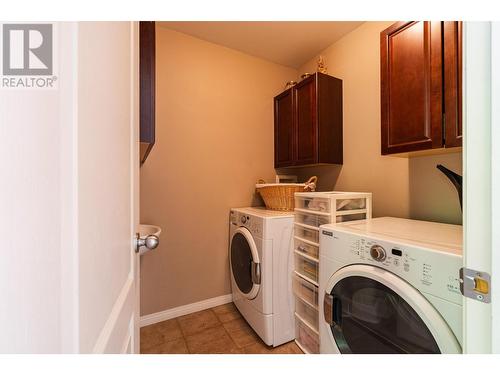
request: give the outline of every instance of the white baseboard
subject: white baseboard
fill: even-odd
[[[141,316],[140,321],[140,327],[146,326],[181,316],[200,311],[221,305],[232,302],[232,294],[230,294],[221,296],[185,305],[143,316]]]

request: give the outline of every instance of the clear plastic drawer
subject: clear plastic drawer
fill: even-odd
[[[311,260],[305,258],[295,253],[295,268],[296,272],[307,279],[311,280],[317,283],[318,281],[318,263]]]
[[[342,215],[336,216],[336,221],[337,223],[350,221],[357,220],[361,220],[366,219],[366,213],[360,213],[356,214]]]
[[[301,209],[312,210],[310,211],[326,212],[324,213],[330,212],[330,201],[328,198],[310,197],[301,197],[295,196],[295,207]]]
[[[294,242],[295,242],[295,250],[306,255],[311,256],[309,257],[319,258],[319,246],[313,245],[305,242],[296,238]]]
[[[329,216],[323,216],[312,214],[308,214],[300,212],[296,212],[295,215],[295,220],[298,224],[299,223],[314,227],[318,227],[322,225],[327,224],[331,221]]]
[[[295,236],[315,243],[319,243],[319,231],[310,229],[297,225],[295,225],[294,234]]]
[[[317,310],[300,299],[296,297],[295,300],[295,313],[303,320],[316,330],[318,330],[318,325],[319,315]]]
[[[293,279],[293,291],[296,296],[305,301],[311,305],[318,307],[318,287],[304,279],[294,274]]]
[[[358,198],[354,199],[337,199],[336,202],[336,210],[339,211],[355,210],[360,209],[365,209],[366,207],[366,198]]]
[[[301,347],[307,352],[311,354],[315,354],[319,353],[319,335],[302,322],[297,318],[295,320],[295,326],[296,340]]]

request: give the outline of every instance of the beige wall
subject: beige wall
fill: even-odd
[[[159,248],[141,259],[141,314],[144,315],[230,293],[227,253],[229,208],[258,204],[254,195],[254,184],[260,178],[272,179],[274,175],[273,162],[273,96],[280,92],[285,82],[296,77],[297,71],[272,63],[157,26],[157,107],[156,144],[141,171],[141,222],[161,225],[163,231]]]
[[[371,191],[373,195],[373,216],[393,216],[454,223],[461,223],[461,213],[455,189],[435,166],[440,163],[461,174],[461,153],[408,158],[392,156],[380,156],[380,59],[379,54],[380,32],[393,22],[367,22],[321,52],[326,61],[328,73],[343,80],[344,138],[344,166],[323,166],[297,169],[294,172],[304,179],[311,175],[319,175],[319,190]],[[299,69],[299,74],[316,71],[317,55]]]
[[[418,157],[411,158],[409,166],[410,170],[410,213],[412,218],[416,219],[458,224],[462,224],[462,214],[456,189],[445,175],[436,168],[436,164],[441,164],[462,176],[462,152],[457,152],[452,154]]]

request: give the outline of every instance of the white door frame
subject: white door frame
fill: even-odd
[[[131,84],[131,120],[131,150],[131,164],[133,171],[131,174],[131,203],[132,211],[131,232],[134,233],[139,229],[140,201],[140,182],[139,163],[140,155],[139,151],[140,127],[140,111],[139,104],[140,92],[139,69],[139,59],[140,53],[139,48],[139,22],[131,22],[131,29],[132,33],[131,40],[131,70],[130,74]],[[131,255],[131,263],[134,274],[135,288],[135,295],[134,316],[131,329],[133,330],[132,339],[132,353],[136,354],[140,354],[140,256],[132,250]],[[132,247],[135,248],[135,240]]]
[[[498,105],[492,105],[492,100],[497,100],[500,95],[499,75],[500,35],[498,23],[482,22],[464,22],[464,89],[463,102],[464,146],[463,150],[464,180],[464,267],[489,273],[492,277],[492,288],[494,292],[491,305],[466,298],[463,299],[464,306],[463,349],[464,353],[483,353],[500,352],[500,326],[492,314],[499,312],[500,284],[494,276],[500,273],[499,255],[492,250],[497,249],[500,243],[498,230],[500,222],[500,201],[495,193],[500,185],[500,135],[498,123],[500,117]]]
[[[491,27],[491,72],[492,86],[491,99],[492,103],[491,114],[492,134],[491,138],[492,146],[491,150],[492,154],[492,229],[492,293],[492,353],[500,353],[500,323],[498,320],[500,317],[500,283],[496,276],[500,274],[500,170],[500,22],[492,22]]]

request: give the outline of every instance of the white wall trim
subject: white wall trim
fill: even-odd
[[[134,321],[135,323],[135,316],[132,316],[128,324],[128,329],[123,340],[119,353],[120,354],[139,354],[139,350],[137,353],[133,352],[133,336],[135,332],[134,327],[135,329]]]
[[[232,294],[228,294],[204,300],[186,305],[181,306],[151,314],[140,317],[140,327],[146,326],[181,316],[200,311],[221,305],[232,302]]]
[[[128,278],[125,283],[120,293],[102,330],[99,336],[93,349],[93,353],[98,354],[105,352],[112,334],[115,328],[120,317],[120,315],[125,305],[129,298],[129,295],[134,292],[133,288],[134,284],[134,279]]]

